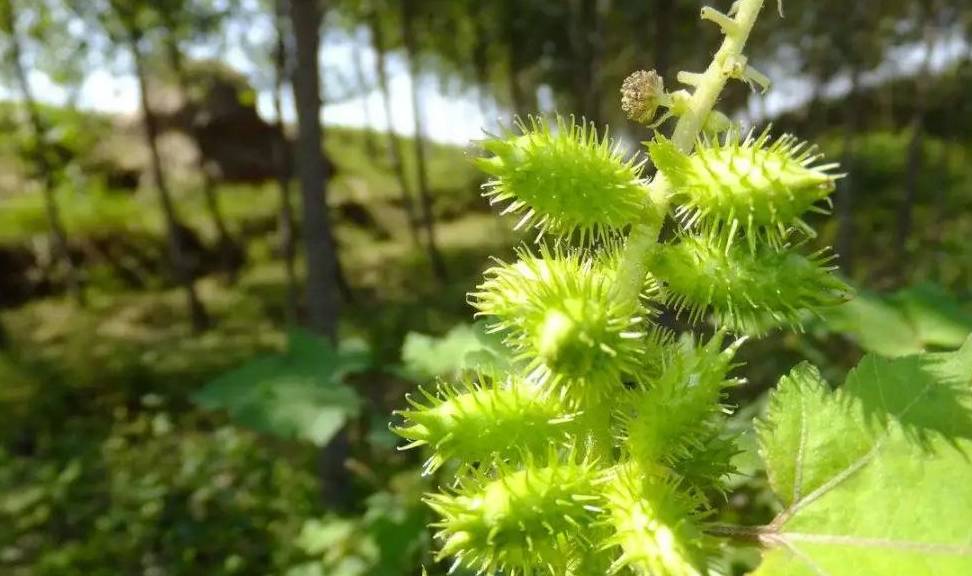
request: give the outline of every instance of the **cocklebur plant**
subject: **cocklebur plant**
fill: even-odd
[[[835,276],[829,252],[804,248],[814,229],[803,217],[809,212],[824,213],[839,174],[809,146],[786,134],[775,138],[767,131],[746,136],[713,107],[726,84],[733,79],[766,89],[769,79],[749,65],[743,51],[764,0],[738,0],[727,13],[704,7],[701,18],[719,26],[723,42],[705,72],[677,74],[686,89],[668,93],[656,72],[636,72],[622,86],[622,106],[632,120],[658,128],[669,118],[678,119],[670,136],[657,133],[646,145],[656,172],[648,176],[645,162],[627,159],[621,149],[584,122],[560,118],[553,125],[537,118],[518,123],[518,131],[484,141],[478,165],[493,178],[484,188],[485,197],[519,219],[516,227],[535,227],[539,246],[520,248],[515,263],[496,261],[468,301],[505,339],[515,362],[507,372],[483,371],[411,399],[394,430],[414,447],[428,451],[425,472],[439,472],[446,480],[425,502],[440,516],[434,526],[440,546],[438,559],[477,573],[515,576],[633,574],[688,576],[716,572],[722,536],[781,543],[781,533],[711,525],[714,498],[722,497],[737,447],[726,426],[725,392],[736,383],[734,354],[747,338],[765,335],[769,330],[798,328],[805,317],[846,300],[850,289]],[[659,311],[667,305],[697,325],[707,317],[712,323],[697,336],[675,336],[659,322]],[[675,232],[660,239],[661,227],[671,215]]]

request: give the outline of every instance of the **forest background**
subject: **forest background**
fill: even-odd
[[[493,256],[507,257],[528,236],[488,210],[472,160],[480,133],[510,130],[515,116],[573,114],[604,127],[634,155],[651,132],[624,119],[617,94],[623,78],[636,69],[655,69],[672,85],[678,71],[705,66],[719,36],[697,25],[701,1],[669,0],[0,0],[0,511],[0,573],[19,575],[183,574],[412,575],[423,562],[435,571],[422,493],[436,480],[419,476],[420,453],[399,453],[387,425],[405,392],[503,356],[503,349],[471,317],[465,297]],[[766,94],[735,85],[722,104],[742,125],[793,132],[816,143],[846,171],[818,242],[836,245],[842,273],[859,291],[856,300],[808,323],[805,332],[747,345],[746,385],[732,391],[739,429],[746,435],[778,376],[803,359],[812,360],[835,383],[867,351],[889,356],[959,347],[972,325],[972,4],[941,0],[881,1],[787,0],[782,17],[769,10],[750,40],[754,63],[776,81]],[[750,451],[738,457],[739,472],[719,514],[748,524],[773,516],[766,485]],[[738,573],[751,569],[759,557],[742,551],[728,559]]]

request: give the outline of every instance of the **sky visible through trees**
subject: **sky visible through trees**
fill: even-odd
[[[326,124],[354,127],[371,127],[382,132],[387,126],[374,70],[375,57],[366,28],[360,25],[355,31],[326,30],[320,58],[324,81],[325,103],[322,114]],[[423,73],[419,80],[422,106],[436,113],[426,115],[427,133],[432,140],[460,144],[481,138],[484,131],[509,125],[511,112],[493,99],[487,99],[485,115],[476,89],[454,85],[430,73]],[[261,66],[248,56],[247,44],[268,42],[273,33],[273,23],[265,13],[252,17],[253,1],[241,2],[240,13],[247,13],[245,18],[228,18],[225,37],[218,42],[190,42],[187,52],[192,59],[218,58],[249,76]],[[128,71],[130,65],[122,54],[114,64],[96,67],[88,71],[78,100],[82,108],[114,113],[132,114],[138,110],[137,81]],[[776,83],[767,95],[751,94],[744,115],[749,118],[769,117],[807,103],[814,79],[805,75],[794,74],[785,54],[767,68]],[[399,52],[388,55],[389,75],[394,127],[399,134],[411,135],[414,131],[410,98],[411,80],[406,63]],[[916,42],[892,48],[881,66],[864,75],[863,85],[875,85],[889,78],[915,74],[925,57],[926,47]],[[947,34],[935,47],[931,61],[933,71],[945,68],[969,51],[969,47],[961,33]],[[65,88],[52,82],[43,71],[33,70],[28,76],[40,101],[52,104],[63,104],[69,96]],[[356,50],[360,52],[369,85],[362,91],[354,82],[352,59]],[[258,87],[257,108],[265,118],[273,117],[270,87]],[[823,94],[836,98],[849,91],[849,77],[839,76],[829,83]],[[538,88],[540,109],[550,114],[555,108],[548,86]],[[283,99],[285,118],[290,123],[295,121],[292,98],[288,91]],[[8,99],[16,94],[8,88],[0,85],[0,98]]]

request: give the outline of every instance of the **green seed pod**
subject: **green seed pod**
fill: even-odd
[[[695,434],[697,447],[687,456],[674,459],[670,466],[686,485],[698,491],[717,491],[725,493],[729,476],[738,471],[732,460],[741,452],[734,435],[723,435],[724,424],[719,426],[712,426],[708,434]]]
[[[573,387],[584,387],[578,393],[606,394],[620,386],[622,375],[637,374],[645,345],[640,311],[636,305],[618,302],[613,295],[613,273],[605,270],[593,261],[577,254],[556,255],[543,248],[540,258],[521,250],[520,260],[513,264],[500,263],[486,272],[486,279],[470,297],[471,304],[479,310],[478,314],[492,317],[491,329],[506,332],[507,342],[527,365],[532,379],[545,383],[548,389],[559,389],[563,392]]]
[[[830,264],[834,256],[822,250],[807,257],[788,250],[784,245],[780,250],[764,246],[754,252],[735,246],[727,247],[716,237],[683,236],[679,243],[662,245],[653,259],[652,272],[657,280],[664,283],[663,291],[666,303],[679,311],[688,310],[691,321],[698,321],[709,308],[720,326],[746,334],[759,335],[776,326],[787,325],[797,328],[801,326],[801,312],[817,313],[820,309],[842,303],[849,297],[851,289],[832,273],[837,267]]]
[[[688,227],[700,222],[726,230],[731,241],[738,229],[743,231],[752,250],[761,238],[778,245],[786,238],[789,227],[795,227],[812,237],[816,233],[799,217],[809,210],[826,213],[817,203],[826,199],[834,189],[837,176],[829,172],[837,164],[815,165],[821,156],[812,148],[786,134],[772,143],[768,131],[755,138],[751,134],[740,143],[737,132],[729,131],[725,141],[707,140],[700,142],[692,155],[685,154],[660,134],[648,146],[652,160],[673,186],[682,204],[675,213]]]
[[[602,544],[605,548],[620,547],[621,551],[608,574],[616,574],[627,568],[644,575],[697,576],[704,574],[705,538],[696,524],[704,504],[704,498],[679,486],[676,478],[657,471],[647,470],[631,463],[615,467],[610,481],[604,487],[608,520],[615,533]]]
[[[443,519],[434,525],[440,529],[435,536],[443,542],[439,559],[454,555],[457,564],[484,574],[494,573],[499,570],[508,575],[527,575],[539,572],[554,574],[569,574],[589,553],[582,544],[587,529],[601,509],[596,506],[600,502],[597,471],[588,463],[558,463],[555,456],[551,456],[551,464],[542,467],[530,462],[520,471],[500,470],[497,480],[483,475],[461,482],[456,494],[431,494],[425,500]]]
[[[594,127],[558,118],[556,131],[552,131],[542,119],[531,117],[529,125],[517,123],[523,135],[485,140],[481,146],[494,156],[477,159],[477,166],[495,178],[484,186],[484,194],[492,204],[509,202],[502,214],[522,214],[516,229],[531,225],[537,228],[542,236],[546,231],[559,236],[579,235],[582,241],[594,240],[609,232],[619,230],[639,219],[648,195],[640,176],[645,161],[625,160],[621,148],[606,137],[600,139]]]
[[[677,471],[677,463],[691,459],[693,455],[703,450],[712,438],[712,432],[719,429],[725,409],[720,403],[724,389],[739,383],[726,375],[733,366],[732,359],[744,340],[740,338],[723,350],[724,333],[717,333],[703,346],[697,346],[686,340],[674,348],[667,365],[660,376],[648,383],[647,389],[632,392],[632,399],[625,405],[633,411],[620,414],[625,433],[625,448],[636,461],[648,466],[664,465]]]
[[[411,441],[404,449],[427,445],[435,451],[424,464],[425,474],[432,473],[448,460],[455,458],[467,463],[483,462],[494,456],[510,459],[526,452],[542,455],[551,444],[568,444],[570,425],[574,417],[558,398],[541,395],[537,388],[519,378],[511,377],[508,382],[477,385],[467,380],[462,390],[442,384],[435,396],[420,388],[427,403],[420,403],[407,395],[406,399],[413,408],[398,412],[405,420],[405,426],[391,428],[395,433]]]

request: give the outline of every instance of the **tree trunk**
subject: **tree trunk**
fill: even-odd
[[[368,103],[368,96],[370,92],[369,83],[366,76],[362,54],[361,46],[354,42],[352,46],[352,62],[357,86],[361,93],[362,107],[363,116],[365,127],[364,135],[366,149],[370,157],[377,157],[378,153],[378,147],[374,137],[374,131],[371,119],[370,109]]]
[[[298,137],[296,153],[296,165],[303,203],[303,224],[302,229],[307,262],[307,283],[306,292],[308,315],[308,326],[317,333],[335,341],[339,316],[339,302],[334,284],[337,276],[337,261],[331,233],[326,201],[326,178],[322,147],[323,131],[320,119],[321,100],[318,58],[323,10],[318,0],[290,0],[290,12],[296,47],[296,67],[294,71],[293,85],[298,121]]]
[[[203,152],[202,137],[195,123],[194,114],[190,113],[189,132],[197,147],[196,169],[202,178],[202,188],[206,209],[217,233],[217,244],[223,270],[232,284],[236,283],[241,257],[241,249],[232,239],[221,210],[215,181],[207,165]],[[185,104],[190,111],[195,111],[195,105],[190,99],[190,83],[185,68],[180,48],[174,36],[174,22],[167,22],[166,50],[179,88],[185,99]]]
[[[600,83],[600,63],[602,56],[606,19],[610,9],[611,0],[570,0],[571,28],[571,42],[573,46],[575,68],[573,73],[574,81],[574,97],[576,105],[588,122],[600,125],[601,88]]]
[[[505,5],[507,13],[506,18],[506,45],[508,52],[508,65],[511,105],[515,115],[524,119],[538,109],[535,91],[531,92],[526,86],[529,82],[524,78],[528,65],[523,48],[528,32],[522,14],[517,13],[517,0],[506,0]]]
[[[418,184],[418,191],[423,224],[426,234],[427,247],[434,273],[439,280],[444,283],[448,277],[446,268],[437,245],[435,226],[432,204],[428,183],[424,130],[424,121],[418,88],[419,76],[419,69],[414,31],[414,0],[401,0],[402,36],[409,67],[414,126],[414,143]]]
[[[277,179],[280,198],[280,207],[279,222],[281,249],[285,267],[286,281],[285,317],[288,324],[296,325],[298,321],[298,284],[296,272],[296,252],[294,234],[294,218],[290,183],[292,176],[292,161],[290,146],[286,136],[282,103],[284,87],[288,74],[288,56],[285,21],[287,10],[287,0],[277,0],[275,7],[276,44],[273,57],[274,61],[274,72],[273,105],[278,138],[274,144],[275,163],[277,167]]]
[[[303,206],[303,221],[302,230],[307,267],[306,295],[308,315],[308,328],[337,344],[337,333],[340,305],[335,282],[339,280],[338,261],[331,231],[326,199],[326,170],[323,162],[320,85],[318,62],[324,7],[318,0],[290,0],[291,25],[295,39],[296,65],[292,82],[297,112],[298,134],[296,157],[297,176],[300,183]],[[351,482],[345,464],[351,450],[347,428],[341,430],[321,452],[319,462],[322,498],[330,507],[347,510],[350,505]]]
[[[487,9],[488,5],[484,3],[478,3],[470,11],[470,17],[474,25],[475,35],[472,63],[474,68],[477,85],[478,104],[482,115],[484,119],[489,119],[490,114],[489,103],[489,50],[491,43],[490,33],[487,24],[489,16]]]
[[[896,242],[896,268],[900,279],[906,283],[910,270],[908,264],[908,240],[912,232],[913,210],[918,194],[919,175],[921,171],[923,160],[924,125],[927,102],[927,93],[931,78],[931,63],[936,44],[936,36],[935,29],[930,20],[933,16],[926,13],[925,36],[925,52],[921,69],[916,83],[915,106],[910,124],[911,136],[907,150],[905,186],[904,194],[898,212]]]
[[[383,103],[387,126],[386,136],[388,141],[391,166],[401,189],[401,199],[403,208],[405,212],[413,244],[417,245],[421,244],[419,224],[407,178],[405,172],[402,158],[403,154],[400,140],[393,127],[392,99],[386,65],[386,47],[384,39],[384,35],[377,10],[371,10],[368,17],[372,43],[376,56],[376,66],[380,89],[382,93]]]
[[[653,21],[655,26],[653,42],[654,52],[654,69],[661,76],[665,78],[669,71],[671,59],[671,38],[674,25],[673,17],[674,13],[674,0],[654,0]]]
[[[157,143],[158,127],[157,121],[148,99],[147,82],[143,58],[139,44],[140,35],[135,31],[129,30],[128,43],[134,63],[139,88],[146,142],[149,149],[152,174],[162,207],[167,229],[167,241],[170,261],[176,280],[184,289],[193,329],[198,332],[209,327],[210,321],[207,313],[196,292],[193,277],[184,253],[181,238],[182,232],[163,171],[160,154]]]
[[[836,197],[836,215],[838,223],[836,246],[842,271],[847,277],[852,277],[854,266],[854,253],[853,248],[854,234],[853,211],[853,179],[854,147],[861,125],[860,71],[855,65],[851,72],[851,86],[846,109],[844,135],[842,147],[842,163],[843,169],[847,175],[838,182]]]
[[[16,17],[14,7],[11,2],[3,12],[4,22],[0,23],[9,35],[11,53],[10,58],[27,111],[36,147],[33,151],[33,161],[41,176],[46,216],[50,230],[51,252],[52,260],[63,264],[65,268],[65,278],[67,289],[78,305],[83,307],[86,303],[84,289],[80,280],[78,270],[70,253],[67,237],[67,233],[62,221],[56,197],[56,179],[53,167],[48,160],[48,135],[46,125],[40,115],[22,60],[23,56],[19,33],[16,28]]]
[[[580,111],[584,118],[589,120],[589,105],[591,85],[589,58],[589,45],[587,37],[592,15],[588,13],[587,8],[591,6],[594,0],[568,0],[570,50],[573,56],[571,60],[571,75],[573,79],[573,96],[574,108]]]

